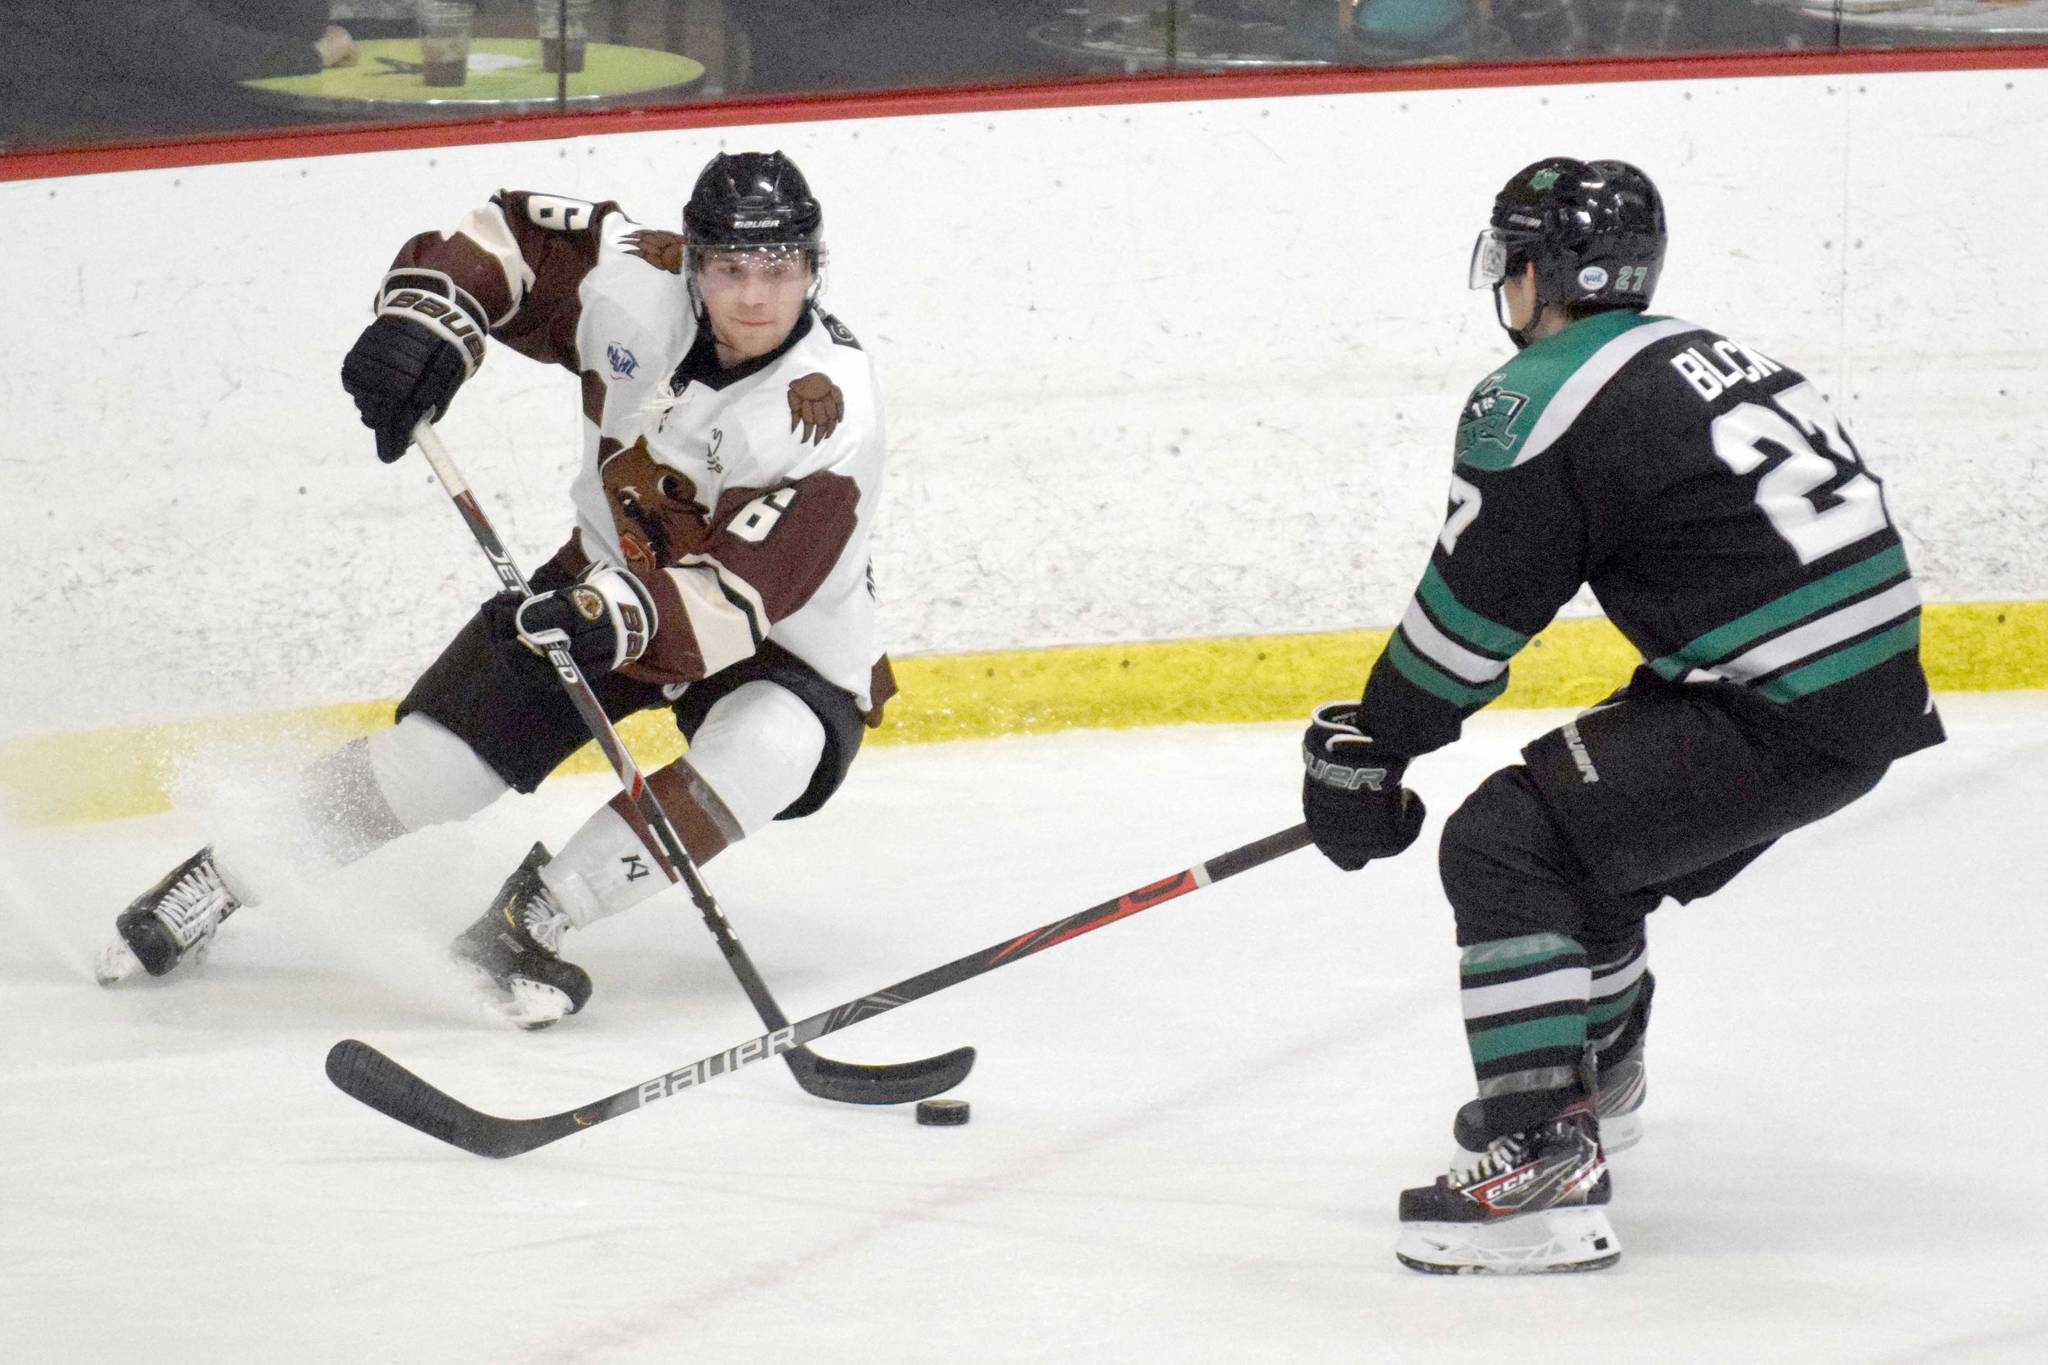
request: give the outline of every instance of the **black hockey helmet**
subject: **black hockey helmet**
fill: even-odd
[[[1495,198],[1490,224],[1475,243],[1470,276],[1471,288],[1496,288],[1531,262],[1535,265],[1538,303],[1594,311],[1647,309],[1660,276],[1668,235],[1662,199],[1648,176],[1635,166],[1618,160],[1582,161],[1566,157],[1549,157],[1528,166],[1513,176]]]
[[[781,152],[718,153],[703,169],[683,210],[684,233],[694,269],[703,250],[802,250],[815,271],[823,265],[822,209],[797,166]]]

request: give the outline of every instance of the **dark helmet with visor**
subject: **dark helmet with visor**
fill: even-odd
[[[801,252],[814,271],[822,269],[826,255],[821,235],[823,211],[797,166],[781,152],[718,153],[703,169],[682,212],[689,268],[696,271],[706,251]]]
[[[1648,176],[1630,163],[1614,160],[1585,161],[1551,156],[1522,169],[1496,196],[1490,223],[1475,243],[1468,282],[1475,289],[1492,287],[1504,328],[1506,315],[1500,292],[1504,282],[1534,264],[1538,313],[1546,306],[1565,306],[1585,312],[1647,309],[1659,279],[1667,242],[1667,225],[1661,198]],[[1527,341],[1509,328],[1519,346]]]

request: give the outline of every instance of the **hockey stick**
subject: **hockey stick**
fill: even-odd
[[[546,655],[594,740],[606,756],[645,827],[656,841],[655,858],[672,883],[683,883],[762,1022],[773,1032],[789,1028],[787,1019],[716,904],[667,813],[656,798],[565,643],[549,646]],[[900,1105],[955,1088],[970,1072],[976,1055],[970,1046],[914,1062],[872,1065],[846,1063],[819,1056],[800,1045],[781,1050],[798,1086],[814,1096],[847,1103]],[[530,595],[532,589],[510,557],[429,420],[421,420],[411,434],[505,587]]]
[[[369,1106],[428,1135],[472,1153],[497,1159],[515,1156],[638,1109],[765,1058],[799,1051],[810,1041],[1065,942],[1301,848],[1310,841],[1305,826],[1297,824],[1078,913],[857,998],[576,1109],[541,1118],[509,1119],[481,1113],[434,1087],[368,1044],[352,1039],[335,1043],[326,1060],[327,1075],[338,1088]]]

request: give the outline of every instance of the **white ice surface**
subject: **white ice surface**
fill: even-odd
[[[1778,847],[1720,896],[1651,920],[1658,989],[1647,1140],[1615,1161],[1620,1267],[1600,1275],[1483,1281],[1418,1277],[1391,1258],[1395,1193],[1441,1167],[1453,1108],[1469,1093],[1449,922],[1428,847],[1347,877],[1305,851],[830,1037],[819,1050],[851,1060],[905,1059],[975,1043],[969,1127],[920,1129],[908,1114],[811,1100],[771,1061],[509,1162],[476,1159],[386,1120],[328,1086],[321,1059],[338,1037],[363,1037],[482,1110],[515,1116],[567,1110],[762,1031],[680,892],[568,940],[598,982],[592,1008],[553,1031],[522,1035],[483,1022],[444,973],[439,954],[536,836],[559,841],[609,789],[601,778],[568,778],[460,828],[419,837],[236,918],[198,973],[98,990],[89,963],[117,908],[195,843],[194,815],[6,834],[0,891],[0,1361],[750,1361],[2037,1361],[2048,1357],[2031,1165],[2043,1112],[2048,696],[1946,697],[1952,742],[1903,763],[1870,798]],[[1293,822],[1293,725],[1098,733],[869,751],[826,813],[772,830],[711,865],[708,878],[787,1011],[797,1018],[1078,910]],[[1502,711],[1413,774],[1438,816],[1556,716]]]

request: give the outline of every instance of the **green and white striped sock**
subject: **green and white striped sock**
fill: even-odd
[[[1644,988],[1644,977],[1647,970],[1647,944],[1639,940],[1625,952],[1616,955],[1614,960],[1592,965],[1587,1022],[1588,1035],[1602,1060],[1628,1029],[1632,1012]]]
[[[1463,950],[1460,967],[1462,1007],[1481,1100],[1489,1100],[1576,1088],[1586,1042],[1590,973],[1586,951],[1576,939],[1554,932],[1472,944]],[[1512,1102],[1488,1109],[1514,1110]]]

